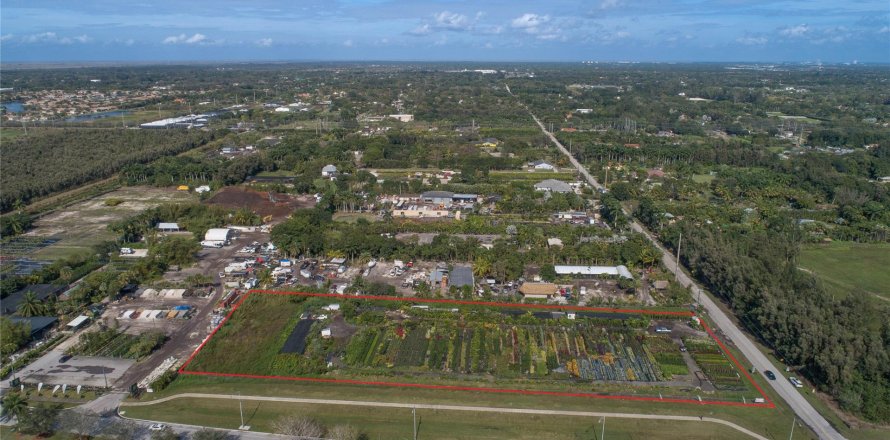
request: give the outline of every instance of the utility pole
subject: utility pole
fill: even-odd
[[[413,408],[412,406],[413,426],[413,440],[417,440],[417,433],[416,412],[416,406],[414,406]]]
[[[791,427],[790,435],[789,436],[789,440],[792,440],[794,429],[794,427],[796,423],[796,416],[794,416],[793,419]]]
[[[604,440],[605,426],[606,420],[605,415],[602,419],[602,423],[601,440]]]

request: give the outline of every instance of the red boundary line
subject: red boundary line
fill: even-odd
[[[702,325],[723,351],[764,398],[767,403],[745,403],[730,401],[700,401],[695,399],[661,398],[643,396],[609,395],[538,390],[527,390],[503,388],[496,388],[375,381],[365,381],[350,379],[328,379],[324,378],[226,373],[185,370],[195,357],[230,318],[249,296],[255,293],[351,299],[376,300],[422,303],[435,303],[489,306],[511,308],[556,309],[608,312],[612,313],[680,316],[691,317],[695,315],[691,312],[659,311],[636,309],[626,309],[538,304],[485,302],[423,298],[410,298],[364,295],[353,295],[255,290],[251,290],[244,294],[220,323],[190,356],[178,371],[179,374],[203,376],[282,380],[304,382],[348,384],[457,391],[469,391],[495,393],[529,395],[544,395],[566,397],[577,397],[634,401],[641,401],[746,407],[774,408],[775,404],[769,399],[739,362],[703,321]]]

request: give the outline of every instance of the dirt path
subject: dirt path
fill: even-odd
[[[181,398],[244,400],[289,403],[318,404],[352,406],[365,406],[391,408],[411,408],[456,411],[486,412],[508,414],[552,415],[583,417],[599,417],[629,419],[668,420],[707,423],[714,423],[726,426],[759,440],[767,440],[767,438],[741,426],[718,418],[706,417],[642,414],[556,410],[517,408],[509,408],[474,406],[385,402],[345,400],[294,398],[238,395],[228,395],[197,393],[182,393],[147,402],[130,402],[122,403],[121,407],[136,406],[147,406],[162,403]]]

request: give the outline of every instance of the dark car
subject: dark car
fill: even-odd
[[[772,371],[768,370],[766,370],[765,372],[764,370],[764,375],[770,380],[776,380],[776,376],[775,375]]]
[[[64,363],[71,359],[72,356],[68,354],[64,354],[59,358],[59,362],[62,363]]]

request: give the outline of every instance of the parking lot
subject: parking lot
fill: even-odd
[[[124,375],[124,373],[136,362],[130,359],[126,359],[102,357],[88,357],[76,356],[65,360],[63,348],[55,348],[15,375],[25,383],[34,384],[43,383],[47,386],[62,385],[74,386],[101,387],[112,384]]]

